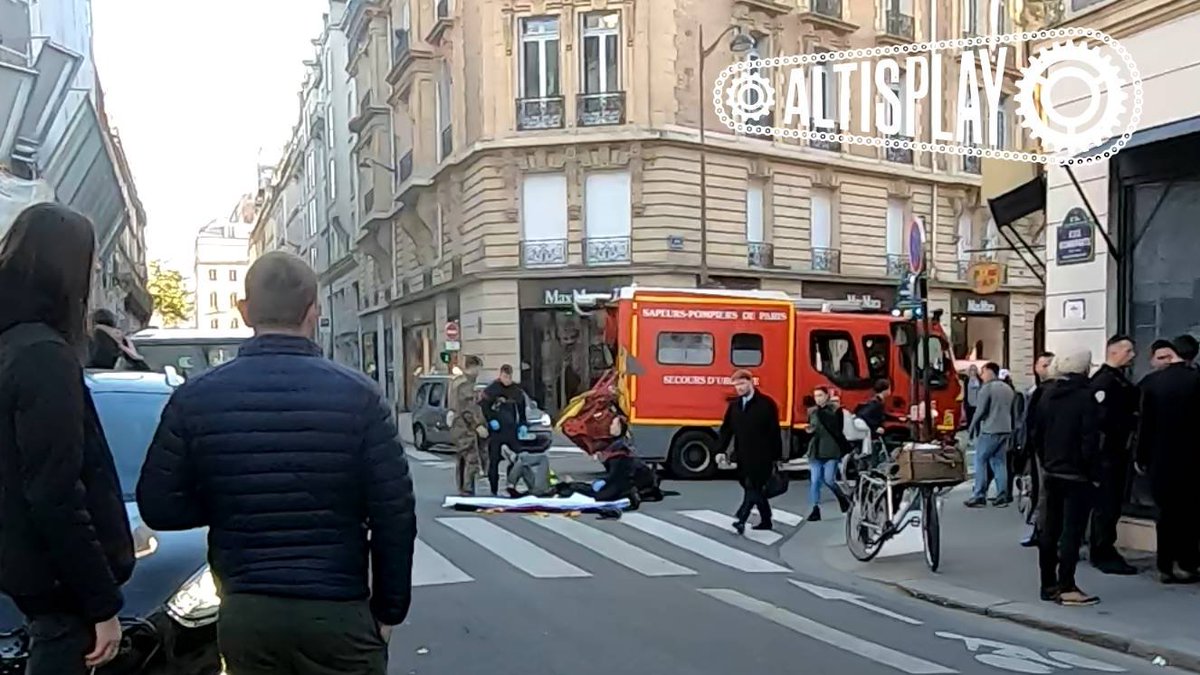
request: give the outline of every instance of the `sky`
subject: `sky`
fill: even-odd
[[[242,194],[255,190],[258,163],[275,165],[299,115],[298,93],[304,74],[303,62],[312,58],[328,0],[92,0],[94,54],[111,124],[119,131],[148,220],[147,237],[150,258],[191,276],[195,232],[206,222],[229,215]]]

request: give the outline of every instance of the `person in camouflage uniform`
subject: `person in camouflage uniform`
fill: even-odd
[[[456,451],[455,474],[457,491],[463,496],[474,496],[477,478],[482,470],[481,442],[488,436],[485,418],[478,402],[476,382],[482,363],[478,357],[467,356],[461,373],[451,381],[448,413],[451,436]]]

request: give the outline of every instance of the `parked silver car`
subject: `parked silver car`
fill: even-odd
[[[452,375],[444,374],[428,374],[420,377],[412,411],[412,431],[415,446],[424,451],[436,445],[449,445],[451,440],[449,427],[446,422],[447,412],[447,396]],[[551,417],[541,410],[527,395],[526,417],[531,438],[521,441],[523,451],[544,452],[552,443],[553,430]],[[481,392],[487,385],[479,382],[476,389]]]

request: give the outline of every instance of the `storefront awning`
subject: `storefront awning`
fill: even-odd
[[[1031,180],[1003,194],[988,200],[989,208],[998,231],[1039,281],[1044,284],[1045,262],[1012,224],[1025,216],[1045,210],[1046,202],[1046,180],[1044,174],[1040,174]]]

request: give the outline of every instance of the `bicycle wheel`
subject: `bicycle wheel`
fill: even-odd
[[[940,565],[940,518],[937,507],[937,500],[934,489],[922,488],[921,493],[921,521],[925,558],[927,565],[932,572],[937,572]]]
[[[863,504],[868,501],[868,497],[874,497],[869,490],[864,488],[855,492],[850,511],[845,516],[845,533],[847,546],[853,557],[862,562],[868,562],[878,555],[884,542],[882,537],[874,537],[866,525],[870,518],[867,514],[867,510],[873,514],[878,512],[877,505],[872,503]],[[869,501],[876,502],[877,498]]]

